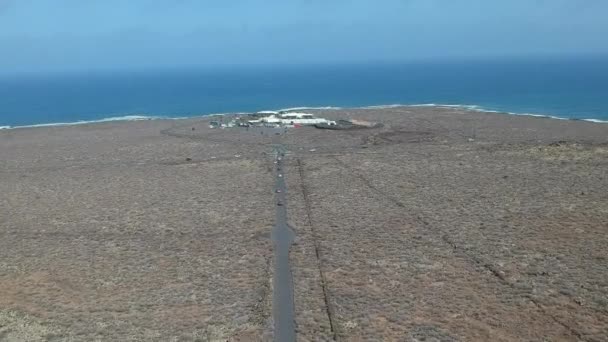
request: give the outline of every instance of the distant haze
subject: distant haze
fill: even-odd
[[[203,67],[223,65],[295,64],[389,62],[425,59],[481,58],[504,56],[593,55],[608,53],[608,1],[604,0],[380,0],[102,0],[94,1],[72,0],[0,0],[0,73],[83,71],[92,70]]]

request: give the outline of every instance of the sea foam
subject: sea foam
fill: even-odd
[[[297,107],[287,108],[275,110],[275,111],[279,112],[283,111],[284,112],[294,111],[307,110],[340,110],[344,108],[342,107],[329,106],[317,107],[309,107],[303,106],[305,107]]]
[[[406,105],[400,104],[390,104],[388,105],[375,105],[362,107],[360,108],[367,109],[388,109],[404,107]]]
[[[596,123],[608,123],[608,120],[591,119],[582,119],[582,121],[586,121]]]
[[[89,124],[109,122],[120,121],[138,121],[147,120],[170,119],[182,119],[180,118],[173,118],[157,116],[137,115],[126,115],[128,116],[111,117],[95,120],[90,120],[86,121],[84,120],[72,122],[56,123],[49,123],[28,125],[16,126],[4,126],[0,127],[0,129],[32,128],[47,127],[68,126]]]
[[[329,106],[317,107],[307,106],[287,108],[267,112],[314,110],[332,110],[355,109],[387,109],[403,107],[426,107],[449,108],[460,109],[468,111],[487,113],[494,113],[524,116],[529,116],[562,120],[576,120],[606,124],[608,120],[592,119],[575,119],[544,114],[508,112],[486,108],[478,105],[462,104],[447,104],[423,103],[421,104],[399,104],[377,105],[358,107],[343,107]],[[200,114],[195,116],[179,117],[140,115],[131,115],[110,117],[97,120],[56,123],[50,123],[29,125],[17,126],[0,126],[0,130],[4,130],[20,128],[51,127],[60,126],[68,126],[120,121],[163,120],[172,120],[201,117],[216,115],[242,115],[249,114],[248,112],[226,113]]]
[[[424,103],[420,104],[398,104],[376,105],[357,107],[337,107],[333,106],[319,107],[296,107],[277,110],[280,111],[311,110],[331,110],[354,109],[387,109],[405,107],[426,107],[447,108],[460,109],[473,112],[492,113],[513,115],[522,116],[530,116],[542,118],[546,118],[560,120],[579,120],[597,123],[608,123],[608,120],[590,119],[576,119],[545,114],[531,113],[511,112],[485,108],[483,106],[470,104],[450,104],[428,103]]]

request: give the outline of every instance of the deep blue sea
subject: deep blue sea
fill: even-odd
[[[99,120],[136,115],[156,117],[179,117],[231,112],[246,112],[308,106],[355,107],[394,104],[450,104],[475,105],[485,109],[519,113],[544,114],[563,118],[608,120],[608,58],[592,58],[548,59],[441,62],[420,62],[405,64],[378,64],[272,67],[259,67],[210,70],[149,71],[59,75],[0,76],[0,126],[17,126]]]

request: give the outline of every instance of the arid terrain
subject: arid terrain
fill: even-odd
[[[291,129],[279,138],[285,152],[286,216],[296,238],[289,254],[293,279],[296,334],[299,341],[607,341],[608,333],[608,125],[432,107],[399,107],[379,109],[312,111],[320,116],[383,122],[383,128],[335,131],[308,127]],[[209,129],[207,118],[0,130],[0,341],[272,341],[273,246],[271,235],[275,219],[273,162],[271,137],[251,128]]]

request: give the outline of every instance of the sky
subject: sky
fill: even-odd
[[[576,55],[602,55],[608,53],[608,0],[299,0],[0,0],[0,73],[81,71],[94,70],[201,67],[253,65],[388,62],[405,62],[414,60]]]

